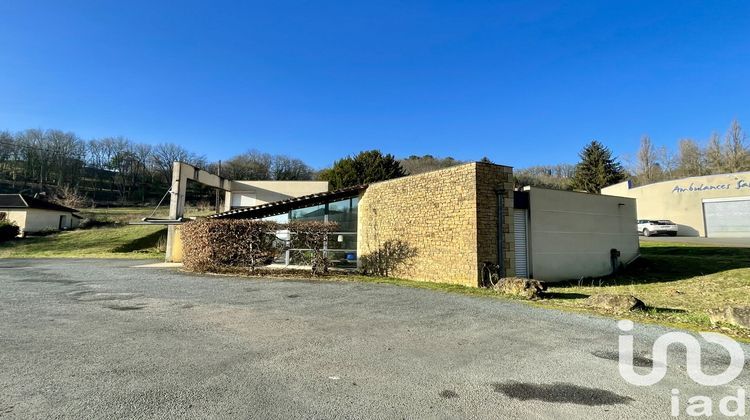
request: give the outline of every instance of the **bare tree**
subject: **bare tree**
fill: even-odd
[[[222,174],[230,179],[239,180],[268,180],[272,178],[271,173],[273,158],[270,154],[264,153],[254,150],[249,151],[235,156],[224,162],[222,166]]]
[[[662,146],[657,149],[657,157],[658,165],[661,171],[660,179],[672,179],[676,173],[679,163],[678,156],[667,147],[666,146]]]
[[[732,172],[736,172],[743,171],[748,169],[748,151],[745,144],[746,139],[746,135],[738,121],[735,118],[732,122],[725,137],[724,146],[724,159],[727,171]]]
[[[545,165],[535,166],[514,171],[514,180],[517,187],[532,186],[546,188],[565,190],[572,190],[572,181],[575,171],[575,165],[569,164],[559,164],[555,165]]]
[[[445,168],[462,164],[463,162],[450,157],[442,158],[432,156],[428,154],[423,156],[412,155],[405,159],[400,159],[399,162],[402,166],[405,172],[412,175],[431,171]]]
[[[274,180],[308,180],[312,179],[313,170],[306,164],[302,160],[281,155],[277,155],[272,158],[270,171],[271,175]]]
[[[679,141],[679,150],[677,160],[677,172],[683,177],[705,175],[707,171],[705,159],[705,155],[698,144],[693,139],[683,139]]]
[[[644,135],[641,139],[641,144],[637,156],[637,174],[645,183],[649,183],[657,181],[662,170],[659,165],[657,153],[648,135]]]
[[[194,154],[190,152],[181,146],[173,143],[160,143],[153,147],[151,159],[154,169],[161,174],[163,180],[168,183],[171,181],[173,162],[178,161],[198,166],[204,166],[205,162],[205,157]]]
[[[713,174],[722,173],[726,171],[726,166],[724,160],[724,154],[719,135],[714,132],[712,134],[705,152],[706,159],[709,171]]]

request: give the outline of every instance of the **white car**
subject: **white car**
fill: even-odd
[[[637,229],[639,234],[648,237],[654,235],[664,234],[671,236],[676,236],[678,232],[678,226],[670,220],[638,220]]]

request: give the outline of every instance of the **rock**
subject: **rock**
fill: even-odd
[[[599,294],[590,296],[587,300],[587,305],[594,307],[619,312],[638,310],[642,310],[646,309],[645,304],[637,298],[631,295]]]
[[[745,328],[750,328],[750,306],[741,306],[739,307],[728,307],[724,309],[716,309],[708,311],[711,322],[714,324],[721,322]]]
[[[493,287],[497,292],[510,295],[523,297],[527,299],[534,300],[540,298],[547,289],[546,285],[540,281],[523,278],[511,277],[509,278],[503,278]]]

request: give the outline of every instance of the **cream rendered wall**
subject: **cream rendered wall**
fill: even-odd
[[[634,188],[630,188],[629,183],[625,182],[601,189],[603,195],[628,197],[637,199],[637,219],[669,219],[679,225],[678,236],[706,236],[703,212],[703,199],[737,197],[745,197],[750,195],[750,171],[730,174],[722,174],[687,178],[671,181],[667,181]]]
[[[0,212],[6,213],[7,219],[15,223],[21,230],[22,235],[24,231],[24,227],[26,223],[26,210],[10,209],[6,209],[0,208]]]
[[[639,242],[636,230],[636,203],[634,199],[564,191],[528,188],[529,194],[530,219],[529,230],[531,257],[530,265],[533,278],[544,281],[559,281],[607,275],[612,272],[610,249],[617,249],[621,252],[620,261],[626,263],[635,259],[639,253]]]
[[[328,181],[232,181],[231,190],[226,193],[225,206],[225,211],[231,210],[232,196],[233,193],[237,194],[241,193],[254,194],[255,198],[255,205],[259,205],[301,196],[329,191]]]
[[[72,215],[68,212],[62,212],[50,210],[36,209],[27,209],[25,223],[22,228],[23,232],[32,233],[47,230],[58,230],[60,218],[61,215],[65,216],[65,228],[71,228],[71,223]]]

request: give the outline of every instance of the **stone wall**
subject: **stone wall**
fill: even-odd
[[[508,167],[482,163],[470,163],[464,165],[373,184],[364,193],[359,204],[358,239],[358,254],[361,258],[381,249],[386,241],[401,241],[417,254],[392,275],[409,279],[477,286],[480,278],[481,263],[485,261],[497,262],[497,189],[507,188],[505,198],[506,266],[512,269],[513,263],[512,236],[510,214],[512,207],[512,170]]]
[[[477,168],[477,203],[478,237],[478,261],[481,267],[483,262],[490,262],[497,265],[498,257],[498,194],[502,194],[503,207],[503,239],[504,245],[503,260],[504,275],[509,277],[515,274],[513,215],[513,176],[511,167],[478,163]]]

